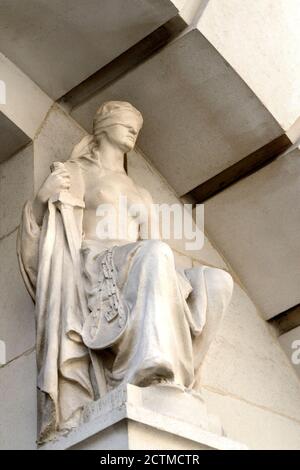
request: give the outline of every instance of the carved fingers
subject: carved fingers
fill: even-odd
[[[43,184],[40,189],[38,196],[41,201],[44,202],[48,201],[49,199],[57,194],[62,191],[66,191],[70,189],[71,182],[71,178],[70,174],[65,167],[63,163],[57,162],[51,165],[51,171],[52,171]]]

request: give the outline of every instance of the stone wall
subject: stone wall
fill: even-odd
[[[300,58],[299,54],[300,36],[299,24],[300,16],[300,9],[298,0],[258,0],[260,2],[235,0],[208,0],[198,25],[199,29],[239,74],[260,99],[284,129],[288,130],[299,116],[300,104],[299,80],[300,76]]]
[[[36,410],[35,363],[34,346],[35,342],[34,309],[33,303],[26,290],[20,274],[16,253],[16,238],[22,207],[25,201],[33,196],[33,146],[30,145],[0,165],[0,255],[1,259],[0,276],[0,340],[5,342],[6,348],[6,364],[0,367],[0,449],[29,449],[35,447],[36,424]]]
[[[203,366],[202,377],[204,394],[211,412],[220,416],[228,436],[246,444],[251,448],[300,448],[300,383],[287,358],[255,306],[233,273],[236,282],[233,299],[218,335],[210,350]],[[49,171],[51,161],[66,160],[69,156],[72,148],[84,134],[84,130],[57,106],[53,106],[32,144],[0,166],[0,216],[1,288],[0,339],[6,342],[7,352],[7,363],[0,368],[0,448],[18,449],[35,447],[36,425],[36,407],[34,345],[34,317],[33,304],[23,285],[18,269],[15,248],[16,233],[22,206],[27,198],[31,197]],[[178,201],[175,194],[165,181],[148,162],[138,149],[128,156],[128,174],[152,193],[155,202],[173,203]],[[184,250],[184,244],[176,240],[171,240],[177,263],[187,267],[202,262],[226,269],[226,262],[206,237],[204,248],[199,252],[192,255]]]

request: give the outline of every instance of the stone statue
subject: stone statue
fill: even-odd
[[[39,415],[39,443],[52,439],[56,432],[66,432],[78,425],[83,408],[124,382],[143,387],[164,381],[190,389],[197,386],[197,373],[232,295],[232,277],[222,270],[206,266],[183,270],[176,269],[172,251],[168,244],[157,239],[143,239],[142,223],[129,208],[137,203],[146,208],[146,217],[151,218],[151,196],[146,190],[133,182],[124,169],[124,156],[133,149],[143,122],[140,112],[129,103],[113,101],[103,104],[95,115],[92,135],[88,135],[75,147],[71,156],[65,163],[57,162],[34,199],[25,203],[18,238],[18,255],[22,274],[27,287],[36,304],[38,389]],[[116,207],[120,195],[126,196],[128,209],[126,216],[131,227],[129,235],[121,239],[97,236],[97,208],[104,204]]]

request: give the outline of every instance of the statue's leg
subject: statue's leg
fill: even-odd
[[[231,275],[222,269],[214,268],[206,266],[201,266],[203,267],[186,270],[186,274],[192,285],[194,294],[201,296],[206,295],[206,319],[204,327],[201,334],[195,338],[193,343],[194,351],[195,377],[195,384],[199,386],[200,380],[201,366],[211,344],[216,336],[222,320],[232,297],[233,287],[233,281]],[[204,278],[205,293],[203,291],[203,283],[200,282]]]
[[[113,348],[115,355],[115,360],[112,367],[110,381],[116,385],[122,381],[142,386],[148,385],[157,379],[167,379],[188,387],[193,380],[194,369],[193,360],[192,340],[189,325],[184,313],[184,299],[180,289],[172,251],[168,245],[160,241],[143,241],[117,248],[114,253],[114,260],[117,270],[122,294],[129,307],[129,320],[125,333]]]

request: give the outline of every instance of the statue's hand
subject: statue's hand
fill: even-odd
[[[66,169],[63,163],[55,162],[51,168],[52,172],[47,178],[39,190],[33,202],[32,207],[35,218],[38,225],[42,224],[43,217],[46,207],[48,201],[51,197],[56,195],[63,191],[69,190],[70,186],[70,174]]]
[[[37,195],[40,202],[45,204],[49,199],[62,191],[69,190],[70,188],[70,174],[66,169],[63,163],[56,162],[52,167],[52,172],[47,178],[41,187]]]

